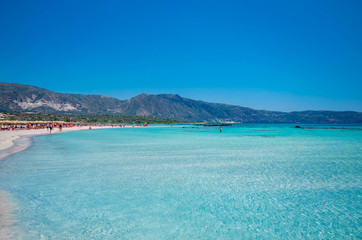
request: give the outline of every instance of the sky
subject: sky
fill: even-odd
[[[238,105],[260,109],[285,111],[304,110],[347,110],[362,111],[362,1],[309,0],[297,1],[284,0],[190,1],[186,0],[174,1],[77,1],[16,1],[0,0],[0,81],[32,85],[63,93],[99,94],[126,100],[141,93],[172,93],[193,99]]]

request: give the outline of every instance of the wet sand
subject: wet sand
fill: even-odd
[[[10,155],[25,149],[31,145],[31,138],[35,136],[50,134],[50,131],[45,129],[34,129],[30,130],[12,130],[0,131],[0,160]],[[59,128],[54,129],[51,134],[56,134],[70,132],[70,131],[89,130],[89,126],[82,126],[84,127],[79,127],[63,128],[63,132],[59,132]],[[97,127],[92,127],[92,130],[110,128],[112,127],[107,126]]]

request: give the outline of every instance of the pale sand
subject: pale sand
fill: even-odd
[[[25,149],[29,144],[26,143],[26,140],[34,136],[39,135],[50,134],[50,131],[45,129],[33,129],[31,130],[10,130],[0,131],[0,160],[7,156],[11,154]],[[71,132],[69,131],[89,130],[89,126],[83,126],[81,127],[63,128],[62,133]],[[92,130],[99,129],[112,128],[108,126],[97,126],[92,128]],[[60,133],[58,128],[55,128],[51,134],[58,134]]]

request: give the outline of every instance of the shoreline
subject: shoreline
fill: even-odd
[[[80,127],[63,128],[62,133],[56,128],[51,134],[48,130],[44,129],[20,130],[8,130],[0,132],[0,161],[5,158],[11,155],[24,150],[31,146],[31,141],[33,137],[37,136],[58,134],[76,131],[89,130],[89,126],[84,126]],[[110,126],[93,126],[92,130],[113,128]]]
[[[32,136],[31,135],[25,136],[21,136],[18,138],[12,140],[12,145],[9,146],[8,145],[6,149],[0,150],[0,161],[5,158],[11,155],[24,150],[31,146],[32,137],[39,136],[40,136],[40,134],[36,134]]]

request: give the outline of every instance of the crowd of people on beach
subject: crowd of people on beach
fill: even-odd
[[[63,128],[78,127],[89,127],[89,129],[93,129],[91,128],[97,126],[122,127],[120,128],[125,127],[130,125],[128,124],[102,124],[98,123],[90,124],[68,123],[60,122],[52,122],[36,123],[32,122],[24,123],[26,122],[16,123],[11,123],[5,122],[7,123],[1,123],[0,126],[0,131],[9,130],[21,130],[42,129],[46,129],[51,133],[54,129],[58,128],[61,133]],[[133,124],[130,126],[135,127],[146,127],[149,125],[146,123],[142,124]]]
[[[61,131],[63,127],[71,127],[80,126],[82,125],[68,124],[59,123],[55,123],[49,122],[51,123],[41,123],[43,124],[37,123],[31,123],[23,124],[25,123],[19,124],[1,124],[0,126],[0,130],[22,130],[41,129],[46,129],[51,131],[52,130],[55,128],[59,128],[59,131]]]

